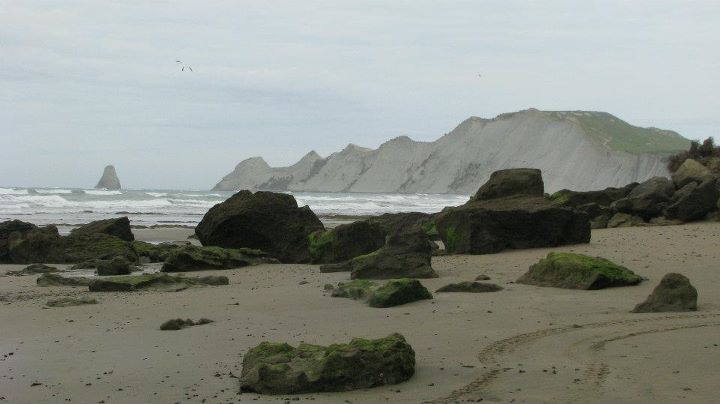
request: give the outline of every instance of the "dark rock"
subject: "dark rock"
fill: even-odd
[[[676,172],[672,175],[672,179],[678,189],[680,189],[693,182],[697,184],[713,179],[712,171],[699,162],[693,159],[686,159]]]
[[[76,228],[71,231],[72,235],[92,234],[99,233],[111,235],[126,241],[134,241],[134,236],[131,230],[130,223],[128,217],[119,217],[121,218],[116,218],[94,221]]]
[[[549,197],[552,201],[562,206],[579,207],[590,204],[594,204],[601,207],[609,207],[615,201],[627,197],[630,192],[639,184],[637,183],[632,183],[620,188],[609,187],[603,190],[591,191],[573,191],[565,189],[556,192]],[[591,212],[585,211],[593,218],[597,216]]]
[[[369,297],[368,302],[369,306],[379,308],[386,308],[405,304],[421,300],[432,299],[432,295],[417,279],[392,279],[383,285],[373,290]]]
[[[595,258],[580,254],[566,253],[549,253],[546,257],[530,267],[529,271],[518,279],[517,283],[541,286],[574,289],[581,289],[590,290],[621,286],[638,285],[643,279],[628,269],[603,258]]]
[[[366,280],[353,280],[349,282],[340,282],[337,287],[332,288],[331,296],[333,297],[350,298],[356,300],[364,300],[369,298],[372,293],[379,285],[374,282]]]
[[[486,281],[491,279],[488,275],[482,274],[480,275],[478,275],[475,279],[475,281]]]
[[[7,275],[16,276],[23,276],[41,274],[63,272],[55,267],[49,266],[42,264],[32,264],[19,271],[11,271],[7,272]]]
[[[55,226],[45,226],[47,227],[37,228],[22,232],[14,232],[9,235],[8,240],[8,255],[11,262],[19,264],[39,263],[43,262],[60,263],[66,262],[58,257],[61,246],[61,238]]]
[[[146,257],[151,262],[164,262],[170,254],[172,252],[182,247],[179,245],[174,243],[166,242],[158,244],[153,244],[141,241],[132,241],[131,247],[138,257]]]
[[[431,238],[438,235],[436,229],[434,229],[433,216],[427,213],[413,212],[404,212],[402,213],[388,213],[381,215],[372,217],[366,220],[373,225],[380,226],[385,236],[401,232],[404,232],[419,226]]]
[[[462,292],[475,293],[494,292],[503,290],[503,288],[495,284],[475,282],[464,281],[464,282],[449,284],[440,288],[435,292]]]
[[[264,342],[248,351],[244,356],[241,377],[241,391],[265,394],[295,394],[319,392],[346,391],[400,383],[409,379],[414,374],[415,364],[415,354],[412,348],[400,334],[393,334],[385,338],[374,340],[354,339],[348,344],[334,344],[327,347],[307,344],[300,344],[297,348],[283,343]]]
[[[71,298],[65,297],[67,298],[62,298],[51,300],[49,300],[46,304],[47,307],[67,307],[85,305],[93,304],[97,304],[99,302],[95,299],[87,297],[75,298]]]
[[[257,265],[267,263],[278,263],[276,259],[270,257],[262,251],[244,248],[240,249],[226,249],[218,247],[209,247],[185,246],[170,252],[166,259],[161,271],[164,272],[176,272],[239,268],[252,265]]]
[[[606,215],[602,215],[598,216],[591,220],[590,225],[592,230],[593,229],[598,229],[607,228],[608,226],[609,220],[611,219],[611,215],[607,214]]]
[[[611,208],[618,212],[639,216],[646,220],[658,215],[667,204],[675,191],[675,187],[672,181],[664,177],[653,177],[634,188],[627,196],[612,203]]]
[[[707,180],[699,184],[695,182],[689,182],[674,194],[669,204],[664,211],[665,216],[669,219],[677,219],[686,222],[701,219],[711,211],[716,209],[716,205],[720,196],[720,191],[716,188],[714,180]]]
[[[434,218],[438,231],[448,253],[471,254],[481,254],[496,253],[508,248],[515,249],[542,247],[550,247],[564,244],[587,243],[590,239],[590,223],[587,215],[569,208],[558,206],[542,197],[512,197],[483,201],[471,201],[459,207],[446,208]]]
[[[129,262],[124,258],[120,257],[116,257],[111,260],[104,260],[98,261],[96,274],[99,276],[108,276],[127,275],[131,273],[131,267]]]
[[[636,226],[642,226],[646,224],[642,218],[638,216],[634,216],[629,214],[623,213],[617,213],[608,220],[606,227],[609,228],[627,227]]]
[[[488,181],[483,185],[480,188],[471,200],[480,201],[513,196],[527,196],[542,197],[544,194],[544,184],[540,170],[528,168],[516,168],[496,171],[492,173]]]
[[[46,287],[51,286],[87,286],[93,281],[89,278],[77,277],[65,277],[51,273],[43,274],[37,278],[36,282],[38,286]]]
[[[178,330],[192,326],[208,324],[213,322],[213,320],[202,318],[196,322],[190,319],[186,319],[184,320],[179,318],[166,321],[160,326],[160,330]]]
[[[668,273],[662,279],[660,283],[647,298],[645,302],[639,304],[634,308],[633,312],[637,313],[660,312],[676,312],[693,311],[697,310],[697,290],[691,284],[688,278],[683,275],[676,273]]]
[[[0,263],[12,263],[9,254],[8,242],[10,235],[15,232],[24,233],[37,228],[34,224],[29,223],[18,220],[12,220],[10,221],[0,222]]]
[[[180,291],[195,286],[218,285],[225,285],[229,284],[228,278],[215,276],[214,277],[194,278],[178,276],[172,276],[165,274],[144,274],[142,275],[112,277],[93,280],[89,285],[89,291],[94,292],[123,291],[154,290],[159,291]]]
[[[217,246],[227,248],[247,248],[263,250],[284,262],[310,262],[309,235],[319,230],[325,230],[322,224],[308,206],[299,208],[294,196],[280,193],[240,191],[225,201],[215,206],[208,211],[196,228],[196,233],[201,243],[206,246]]]
[[[364,220],[342,225],[327,231],[320,231],[313,233],[309,237],[309,250],[313,263],[325,263],[342,262],[377,250],[383,246],[385,242],[386,234],[385,230],[379,225],[368,220]]]

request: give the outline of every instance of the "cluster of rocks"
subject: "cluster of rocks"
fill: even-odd
[[[621,188],[609,188],[597,191],[579,192],[567,190],[558,191],[550,197],[557,205],[571,207],[584,212],[591,218],[593,228],[607,228],[634,226],[674,224],[700,220],[720,220],[720,178],[709,169],[693,159],[687,159],[670,179],[663,177],[654,177],[642,183],[633,183]]]

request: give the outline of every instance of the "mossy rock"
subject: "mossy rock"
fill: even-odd
[[[108,276],[129,275],[131,272],[131,267],[129,262],[124,258],[120,257],[116,257],[111,260],[104,260],[98,261],[97,266],[97,272],[96,270],[98,276]]]
[[[132,241],[131,246],[138,257],[147,257],[152,262],[164,262],[171,252],[181,248],[181,246],[173,243],[167,243],[153,244],[141,241]]]
[[[89,305],[98,304],[98,301],[96,299],[88,297],[83,297],[79,298],[64,298],[49,300],[46,304],[47,307],[68,307],[84,305]]]
[[[87,234],[71,235],[66,237],[62,237],[61,241],[59,254],[62,258],[62,262],[71,262],[75,263],[98,259],[111,259],[117,257],[121,257],[130,262],[137,262],[137,256],[130,243],[117,237],[101,233]]]
[[[70,235],[93,234],[101,233],[114,236],[126,241],[134,241],[134,236],[131,230],[130,223],[128,217],[120,217],[118,218],[105,219],[91,222],[72,230]]]
[[[244,356],[241,377],[241,391],[265,394],[295,394],[321,392],[346,391],[400,383],[411,378],[415,370],[415,352],[402,335],[394,334],[384,338],[371,340],[357,338],[346,344],[334,344],[326,347],[317,345],[304,344],[294,347],[284,343],[264,342],[249,350]]]
[[[54,273],[43,274],[37,278],[36,283],[39,286],[45,287],[52,286],[88,286],[92,281],[92,279],[81,277],[64,277]]]
[[[436,290],[436,292],[442,293],[445,292],[458,292],[475,293],[496,292],[504,289],[498,285],[489,283],[474,282],[464,281],[465,282],[454,283],[446,285]]]
[[[32,264],[18,271],[8,271],[6,274],[10,276],[22,276],[42,274],[63,272],[55,267],[49,266],[42,264]]]
[[[596,258],[580,254],[568,253],[557,253],[551,252],[537,263],[531,266],[527,273],[520,277],[516,282],[524,284],[572,289],[580,289],[591,290],[612,287],[638,285],[643,279],[630,270],[603,258]]]
[[[211,323],[214,321],[206,318],[201,318],[196,322],[190,319],[184,319],[178,318],[176,319],[172,319],[165,322],[160,326],[160,330],[166,331],[167,330],[177,330],[198,325],[202,325]]]
[[[365,299],[369,298],[372,293],[379,285],[375,282],[364,280],[353,280],[349,282],[340,282],[337,287],[332,289],[332,297],[350,298],[356,300]]]
[[[141,275],[111,277],[94,280],[89,284],[89,291],[94,292],[123,291],[156,290],[161,291],[180,291],[194,286],[219,285],[225,285],[229,284],[227,277],[217,276],[196,278],[177,276],[172,276],[165,274],[145,274]]]
[[[245,248],[235,249],[227,249],[219,247],[209,247],[185,246],[169,253],[162,268],[162,272],[178,272],[208,270],[226,269],[230,269],[267,263],[277,263],[278,261],[259,250]]]
[[[433,298],[432,294],[416,279],[395,279],[389,281],[383,285],[372,291],[368,303],[370,307],[383,308],[397,306],[421,300],[429,299]]]
[[[698,294],[696,288],[692,286],[688,278],[681,274],[675,273],[669,273],[664,276],[659,284],[648,297],[645,301],[637,305],[632,311],[636,313],[667,312],[680,312],[693,311],[697,310],[697,302]]]

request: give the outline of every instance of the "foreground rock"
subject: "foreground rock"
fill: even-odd
[[[300,344],[297,348],[287,344],[264,342],[249,350],[244,356],[241,377],[241,391],[265,394],[295,394],[319,392],[346,391],[400,383],[409,379],[413,376],[415,368],[415,352],[401,334],[393,334],[385,338],[374,340],[354,339],[348,344],[334,344],[327,347],[307,344]]]
[[[464,282],[448,284],[436,290],[437,293],[450,292],[480,293],[500,291],[504,289],[498,285],[489,283],[474,282],[464,281]]]
[[[21,270],[17,271],[8,271],[6,275],[15,276],[24,276],[42,274],[63,272],[55,267],[49,266],[42,264],[32,264]]]
[[[47,301],[46,306],[49,307],[68,307],[84,305],[91,305],[99,303],[96,299],[88,297],[82,297],[80,298],[63,298],[52,300]]]
[[[311,258],[309,250],[309,235],[325,228],[309,207],[298,207],[294,196],[280,193],[240,191],[225,201],[215,206],[208,211],[196,228],[196,233],[201,243],[206,246],[217,246],[227,248],[248,248],[262,250],[284,262],[309,262]]]
[[[645,302],[638,304],[632,311],[636,313],[661,312],[676,312],[693,311],[697,310],[697,290],[691,284],[688,278],[683,275],[676,273],[669,273],[664,276],[659,284],[648,297]]]
[[[123,292],[144,290],[165,291],[179,291],[196,286],[207,286],[228,285],[229,281],[227,277],[221,276],[212,276],[195,278],[176,276],[172,276],[165,274],[145,274],[143,275],[114,277],[92,280],[89,284],[89,291],[94,292]]]
[[[383,246],[385,242],[386,234],[385,230],[379,225],[368,220],[364,220],[342,225],[327,231],[319,231],[314,233],[309,236],[309,250],[313,263],[333,263],[346,261],[358,256],[370,253],[377,250]]]
[[[109,165],[104,168],[103,173],[99,181],[95,187],[97,189],[117,190],[121,189],[121,185],[115,169],[113,165]]]
[[[196,322],[190,319],[186,319],[184,320],[179,318],[177,319],[172,319],[165,322],[160,326],[160,330],[178,330],[189,327],[200,325],[208,324],[213,322],[213,320],[202,318]]]
[[[97,262],[97,268],[96,272],[98,276],[106,276],[129,275],[131,272],[131,265],[125,258],[117,257],[110,260],[101,260]]]
[[[531,266],[528,272],[518,279],[516,283],[550,287],[591,290],[612,287],[638,285],[643,279],[628,269],[603,258],[595,258],[580,254],[566,253],[550,253],[537,263]]]
[[[265,252],[245,248],[241,249],[226,249],[218,247],[208,247],[186,246],[169,252],[162,267],[162,272],[178,272],[236,268],[267,263],[278,263],[276,259],[269,257]]]
[[[119,217],[121,218],[116,218],[94,221],[70,231],[72,235],[95,234],[100,233],[114,236],[126,241],[134,241],[134,236],[131,230],[130,223],[128,217]]]

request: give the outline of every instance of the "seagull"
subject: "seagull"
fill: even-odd
[[[187,69],[191,72],[193,72],[192,68],[189,66],[184,65],[181,60],[176,60],[176,63],[180,64],[181,68],[181,71],[185,71],[185,69]]]

